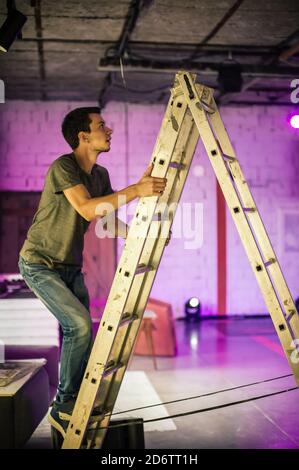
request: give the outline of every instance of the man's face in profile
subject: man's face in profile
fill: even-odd
[[[113,130],[107,127],[104,120],[100,114],[94,113],[90,113],[89,116],[91,120],[90,126],[90,133],[86,135],[88,135],[89,144],[93,150],[101,152],[108,152],[110,149],[110,145],[111,137]]]

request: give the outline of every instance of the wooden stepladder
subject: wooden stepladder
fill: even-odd
[[[152,175],[156,177],[167,177],[167,185],[163,195],[140,198],[118,266],[73,412],[63,443],[62,448],[100,448],[104,439],[113,409],[133,348],[147,302],[163,252],[165,244],[190,167],[198,139],[201,138],[231,213],[285,353],[298,385],[299,381],[299,316],[263,223],[222,121],[213,96],[213,90],[203,85],[195,83],[195,75],[183,71],[177,73],[160,131],[154,149],[151,160],[154,165]],[[91,415],[96,400],[102,411],[96,420]]]

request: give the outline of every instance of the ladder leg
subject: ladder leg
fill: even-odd
[[[117,340],[114,342],[111,354],[112,357],[118,357],[118,361],[122,360],[126,363],[136,340],[142,317],[158,267],[164,247],[165,241],[153,237],[147,239],[142,255],[140,259],[142,264],[155,266],[156,268],[134,278],[131,293],[127,300],[124,311],[127,312],[133,312],[137,315],[138,319],[131,323],[130,328],[126,331],[119,331]],[[171,201],[177,202],[184,186],[191,163],[198,138],[198,132],[193,123],[192,115],[188,114],[185,119],[185,127],[182,128],[182,132],[178,139],[177,147],[174,153],[174,160],[178,161],[178,156],[182,159],[183,165],[179,177],[175,172],[175,168],[170,168],[170,172],[177,176],[167,176],[170,183],[179,186],[175,190],[169,191],[169,195],[173,193]],[[109,384],[103,382],[100,387],[99,394],[106,399],[104,406],[105,409],[112,409],[117,397],[118,391],[125,372],[125,368],[120,368],[114,375]],[[98,431],[97,436],[96,447],[99,447],[101,440],[101,433]],[[104,436],[105,429],[102,433]]]
[[[58,432],[52,425],[51,427],[51,437],[52,445],[53,449],[61,449],[63,441],[63,437],[60,432]]]
[[[218,112],[211,89],[195,83],[195,76],[186,72],[180,72],[176,76],[171,95],[154,149],[151,161],[154,165],[152,176],[163,177],[167,175],[168,183],[162,197],[140,198],[116,272],[99,329],[97,334],[62,448],[100,448],[103,442],[118,393],[132,353],[147,302],[162,256],[165,244],[190,167],[197,142],[200,135],[224,195],[282,345],[296,379],[299,385],[299,361],[293,361],[296,348],[292,342],[299,337],[298,314],[294,308],[293,302],[272,247]],[[96,396],[104,413],[96,420],[90,418]]]
[[[178,202],[189,170],[198,138],[198,133],[192,116],[189,111],[180,86],[175,83],[171,95],[153,153],[152,158],[154,165],[152,176],[164,177],[167,173],[168,181],[166,189],[161,197],[141,198],[131,225],[124,249],[118,265],[102,319],[93,347],[62,448],[78,448],[82,446],[83,439],[86,433],[89,448],[100,447],[103,441],[120,386],[132,352],[147,301],[163,252],[167,236],[177,207],[173,207],[165,221],[164,217],[170,204]],[[95,423],[89,426],[91,412],[96,396],[101,400],[103,416]],[[163,225],[166,230],[165,237],[162,237]]]
[[[296,314],[296,307],[284,277],[279,263],[254,200],[237,158],[218,110],[214,113],[209,115],[208,117],[220,145],[223,157],[228,159],[229,168],[244,208],[248,210],[244,211],[250,224],[254,232],[262,253],[267,264],[267,268],[272,280],[272,282],[282,301],[282,307],[287,320],[292,331],[292,336],[299,339],[299,315]],[[212,104],[216,107],[214,100]]]
[[[250,263],[260,288],[277,333],[297,383],[299,386],[299,366],[297,344],[299,337],[299,317],[284,278],[277,259],[240,166],[229,140],[227,133],[221,119],[215,102],[212,96],[212,90],[201,85],[195,85],[190,74],[182,72],[179,76],[179,80],[194,118],[207,153],[229,208]]]
[[[149,352],[152,357],[154,365],[155,370],[157,370],[157,364],[155,352],[153,336],[153,330],[154,326],[151,319],[145,319],[144,321],[145,323],[143,327],[143,331],[144,331]]]

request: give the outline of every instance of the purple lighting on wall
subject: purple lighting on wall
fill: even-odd
[[[299,129],[299,116],[298,114],[291,116],[290,122],[291,126],[295,129]]]

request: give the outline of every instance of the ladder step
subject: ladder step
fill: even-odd
[[[208,88],[204,88],[202,91],[202,87],[195,83],[195,87],[198,92],[201,96],[200,95],[199,100],[196,104],[196,107],[200,109],[202,109],[202,108],[207,112],[211,114],[215,113],[216,111],[216,107],[212,106],[209,104],[208,104],[206,100],[209,100],[211,96],[209,95],[211,91],[209,92]]]
[[[228,161],[235,162],[233,161],[237,161],[237,158],[233,157],[230,156],[223,153],[222,154],[223,158]]]
[[[101,414],[103,415],[90,416],[88,423],[87,432],[91,432],[95,430],[95,427],[93,425],[98,423],[102,421],[105,416],[105,413]]]
[[[153,215],[151,220],[154,221],[162,221],[162,220],[164,221],[169,220],[170,213],[169,215],[167,212],[166,210],[164,213],[160,212],[153,213],[155,214]]]
[[[151,266],[148,266],[144,264],[140,264],[137,268],[135,273],[136,275],[138,274],[142,274],[146,272],[148,272],[153,270],[155,269]]]
[[[256,208],[254,207],[250,208],[244,207],[242,207],[242,210],[245,212],[251,212],[251,213],[256,211]],[[233,209],[234,213],[241,213],[240,208],[241,207],[234,207]]]
[[[109,361],[107,364],[107,365],[103,374],[103,377],[105,377],[114,373],[120,369],[120,368],[124,367],[124,364],[120,363],[116,364],[115,363],[114,361]]]
[[[201,99],[200,98],[199,102],[202,108],[207,112],[211,114],[215,113],[217,111],[214,108],[207,103]]]
[[[186,166],[183,164],[178,162],[172,161],[169,163],[169,167],[174,168],[180,170],[181,170]]]
[[[130,324],[131,323],[139,318],[138,315],[135,314],[125,313],[121,319],[120,322],[119,326],[122,326],[126,324]]]
[[[291,310],[293,311],[290,311],[286,318],[286,321],[289,322],[290,322],[290,321],[292,318],[297,312],[296,310]]]
[[[154,214],[152,218],[152,221],[161,221],[162,219],[162,213],[160,212],[158,212]]]
[[[271,265],[275,263],[277,261],[275,260],[277,259],[273,258],[268,261],[264,263],[266,267]]]
[[[89,419],[88,424],[91,425],[95,423],[99,423],[98,422],[102,421],[106,413],[104,412],[103,411],[100,415],[100,413],[95,415],[91,415]],[[88,427],[87,430],[89,430]]]

